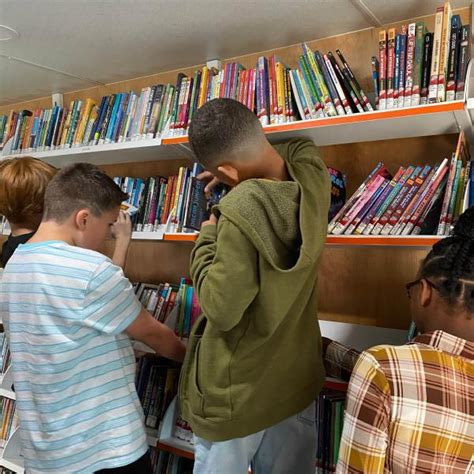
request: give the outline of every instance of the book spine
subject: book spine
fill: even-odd
[[[420,104],[424,105],[428,103],[428,98],[430,77],[431,65],[433,46],[433,33],[426,33],[424,39],[424,48],[423,52],[422,73],[421,88],[420,99]]]
[[[364,218],[356,229],[355,228],[354,234],[359,235],[365,234],[366,229],[369,231],[368,227],[374,219],[378,211],[388,197],[392,191],[397,182],[404,173],[404,168],[400,167],[398,171],[394,177],[387,183],[387,185],[372,207],[369,212]]]
[[[302,120],[307,120],[311,118],[311,114],[302,90],[298,73],[299,71],[295,69],[290,70],[290,76],[291,84],[293,89],[298,111]]]
[[[445,177],[448,171],[447,167],[444,167],[441,172],[437,180],[433,184],[433,185],[429,190],[412,219],[410,219],[410,226],[412,230],[410,230],[412,235],[417,235],[421,232],[421,227],[428,213],[432,206],[440,195],[446,185],[446,181]]]
[[[387,53],[386,49],[387,41],[387,34],[385,29],[379,32],[379,91],[379,110],[385,110],[387,102],[386,97],[386,85],[387,59],[386,61]]]
[[[411,98],[413,90],[413,80],[414,60],[416,45],[416,23],[412,23],[408,25],[407,45],[406,62],[405,82],[404,95],[404,107],[409,107],[411,104]]]
[[[406,67],[407,41],[407,37],[408,29],[407,25],[402,25],[400,40],[400,57],[399,80],[399,91],[398,108],[402,108],[404,105],[405,77]]]
[[[338,115],[345,115],[345,112],[333,82],[332,81],[326,66],[326,64],[320,52],[315,50],[314,55],[317,65],[322,74],[322,80],[317,82],[320,82],[320,88],[322,88],[325,83],[328,92],[335,109]]]
[[[345,94],[342,88],[342,86],[337,76],[334,68],[328,56],[324,55],[323,57],[330,77],[335,87],[336,92],[339,97],[342,104],[343,109],[346,114],[352,114],[352,110]]]
[[[377,57],[373,56],[372,56],[371,60],[372,70],[372,78],[374,90],[375,99],[375,103],[376,109],[379,109],[379,103],[380,99],[379,94],[379,63]]]
[[[470,58],[470,25],[463,25],[461,29],[461,37],[460,41],[459,50],[457,73],[456,92],[455,96],[456,100],[463,100],[465,93],[465,82],[466,78],[467,68]]]
[[[367,188],[354,205],[345,216],[343,216],[340,222],[338,222],[332,232],[333,234],[338,235],[342,234],[348,227],[357,216],[362,209],[365,205],[372,197],[383,183],[385,179],[382,175],[377,175],[373,181],[367,186]]]
[[[443,22],[441,40],[440,58],[438,78],[437,102],[443,102],[446,98],[446,78],[448,66],[448,62],[450,41],[450,33],[452,12],[449,1],[444,3]]]
[[[458,159],[456,166],[456,171],[454,175],[453,185],[449,203],[445,226],[445,235],[449,235],[451,231],[451,224],[453,223],[458,192],[459,192],[460,179],[462,170],[462,160]]]
[[[386,109],[390,109],[394,108],[394,85],[395,63],[395,28],[388,29],[387,54],[387,69],[386,92]]]
[[[301,72],[303,90],[307,95],[307,102],[312,104],[312,109],[317,117],[319,116],[324,117],[329,111],[325,97],[317,93],[316,89],[317,85],[317,80],[313,70],[311,69],[305,56],[301,56],[298,62]],[[328,97],[327,101],[330,102]]]
[[[396,34],[395,43],[395,56],[394,79],[393,105],[394,108],[398,108],[399,95],[400,69],[401,42],[401,34]]]
[[[353,72],[348,63],[345,59],[342,53],[339,49],[336,49],[336,53],[341,61],[343,65],[343,73],[347,75],[350,80],[351,85],[356,93],[365,111],[372,111],[374,110],[367,96],[362,88],[358,82]]]
[[[350,198],[346,202],[331,221],[328,227],[328,233],[332,233],[332,231],[341,218],[345,215],[365,190],[367,186],[374,178],[376,176],[382,172],[385,168],[382,162],[379,162],[369,175]]]
[[[438,79],[440,63],[440,60],[442,45],[443,19],[444,7],[438,7],[436,11],[434,36],[433,41],[433,49],[431,65],[429,90],[428,99],[429,104],[437,102],[438,86]]]
[[[250,77],[250,79],[248,104],[248,108],[253,112],[255,112],[255,104],[256,82],[256,69],[252,67]]]
[[[446,230],[446,226],[449,208],[450,201],[454,183],[454,178],[456,173],[457,163],[457,155],[453,154],[450,164],[447,184],[445,193],[441,212],[440,219],[437,231],[437,235],[445,235]]]
[[[451,101],[455,99],[457,76],[456,78],[459,46],[460,42],[461,22],[459,15],[453,15],[451,21],[450,41],[448,62],[446,90],[446,100]]]
[[[421,171],[421,167],[416,167],[413,172],[407,180],[402,188],[395,198],[394,200],[387,210],[387,214],[388,218],[386,223],[381,232],[382,235],[389,235],[391,232],[395,224],[397,223],[402,211],[403,211],[402,206],[405,201],[407,195],[410,191],[414,184],[416,179]]]
[[[393,208],[393,204],[396,198],[408,179],[411,175],[414,169],[414,168],[410,166],[405,169],[403,174],[397,182],[386,200],[378,211],[375,217],[371,223],[368,227],[364,232],[364,235],[369,233],[373,235],[379,235],[387,222],[391,214],[390,208],[394,209]]]
[[[391,217],[389,222],[393,227],[389,234],[393,235],[400,235],[404,221],[405,215],[410,208],[413,202],[416,198],[417,193],[421,188],[428,176],[431,170],[431,166],[426,165],[417,177],[413,181],[413,183],[405,196],[401,202],[399,207]]]
[[[424,54],[424,46],[425,26],[424,22],[417,22],[416,25],[415,48],[414,62],[413,73],[413,82],[411,100],[411,106],[415,106],[420,104],[421,96],[422,70],[422,65]]]
[[[465,212],[470,206],[470,181],[472,172],[471,170],[472,166],[472,162],[468,161],[466,165],[465,177],[464,186],[464,196],[462,204],[462,207],[459,214],[461,214]]]
[[[376,190],[372,196],[367,201],[352,222],[346,229],[344,232],[345,235],[350,235],[354,233],[361,223],[370,212],[376,205],[380,197],[384,192],[390,182],[389,178],[384,180]]]
[[[408,206],[405,211],[399,222],[397,232],[398,235],[404,235],[404,230],[411,216],[416,210],[421,201],[422,197],[425,193],[425,189],[430,185],[437,170],[439,166],[435,166],[434,168],[430,169],[429,173],[416,193]]]
[[[87,138],[87,144],[93,144],[96,131],[99,124],[101,115],[104,108],[105,102],[107,100],[107,96],[103,96],[99,107],[97,117],[92,127],[89,135]]]

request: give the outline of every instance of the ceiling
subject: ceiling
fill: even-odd
[[[153,0],[0,0],[0,24],[17,30],[20,36],[9,41],[0,41],[0,105],[18,102],[46,96],[56,92],[66,92],[194,65],[216,58],[223,59],[334,35],[433,13],[443,0]],[[454,9],[470,5],[470,0],[450,0]]]

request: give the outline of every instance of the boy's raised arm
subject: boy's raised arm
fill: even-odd
[[[230,330],[238,324],[245,310],[253,301],[259,290],[256,249],[237,227],[222,216],[219,221],[219,238],[217,242],[217,226],[211,224],[203,227],[191,257],[191,274],[202,310],[208,320],[220,330],[225,331]]]

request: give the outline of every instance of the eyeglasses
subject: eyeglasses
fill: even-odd
[[[408,298],[411,299],[411,289],[415,286],[419,284],[423,280],[425,280],[429,286],[438,291],[439,291],[439,289],[434,283],[429,280],[425,278],[420,278],[418,279],[413,281],[406,284],[406,289]]]

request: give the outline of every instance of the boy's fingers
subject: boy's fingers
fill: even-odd
[[[218,178],[214,177],[206,186],[204,191],[207,193],[211,192],[213,188],[215,188],[220,182],[220,180]]]
[[[197,179],[202,180],[206,180],[206,179],[210,180],[214,178],[214,175],[209,171],[204,171],[197,175]]]

